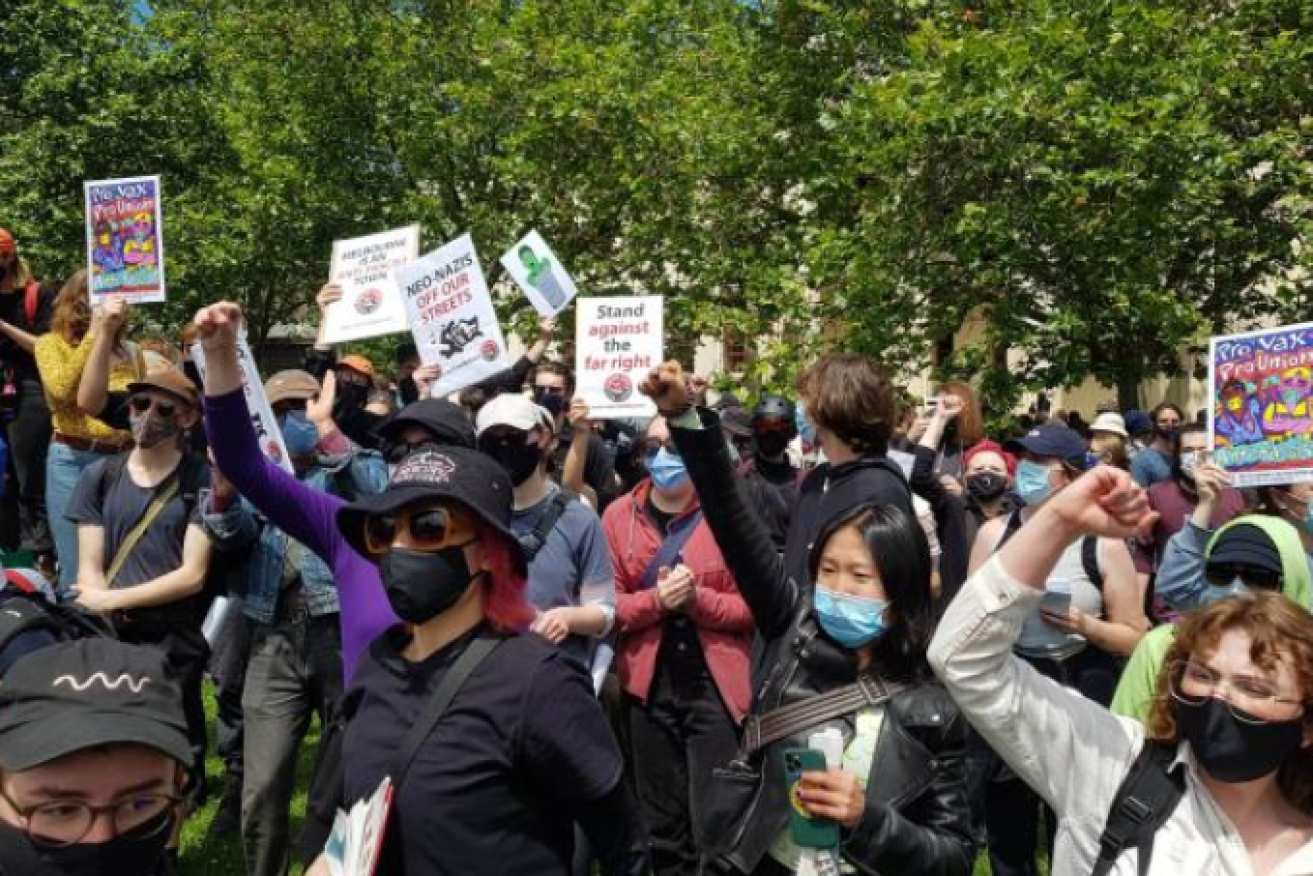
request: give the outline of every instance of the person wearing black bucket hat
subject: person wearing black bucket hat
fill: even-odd
[[[1107,707],[1116,690],[1121,660],[1131,653],[1149,625],[1144,613],[1144,594],[1125,540],[1088,537],[1071,543],[1059,558],[1048,583],[1049,596],[1028,615],[1014,649],[1017,655],[1043,674]],[[1027,507],[985,523],[977,533],[969,569],[973,575],[1037,514],[1096,462],[1082,437],[1064,424],[1049,422],[1004,445],[1022,457],[1016,471],[1016,491]],[[996,874],[1034,872],[1041,801],[1017,776],[1004,772],[989,781],[985,791],[985,811],[991,866]],[[985,768],[986,775],[1000,772],[998,761]]]
[[[105,637],[46,646],[37,657],[22,657],[7,673],[0,691],[0,873],[28,876],[111,876],[157,873],[177,820],[185,769],[192,756],[179,688],[167,670],[164,656],[157,649],[128,645]]]
[[[404,622],[377,639],[363,658],[344,703],[342,804],[371,796],[386,776],[394,786],[390,827],[382,849],[379,872],[441,874],[501,873],[568,874],[571,870],[575,823],[581,826],[606,873],[637,874],[646,871],[645,841],[625,782],[621,754],[585,676],[543,637],[523,634],[534,614],[525,601],[526,554],[510,526],[514,498],[510,479],[498,462],[476,451],[452,446],[417,449],[399,462],[387,490],[340,508],[336,522],[347,543],[377,564],[388,603]],[[327,872],[322,859],[310,872]]]

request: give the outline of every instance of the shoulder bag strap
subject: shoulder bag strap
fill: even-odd
[[[659,571],[662,567],[670,567],[677,563],[684,547],[697,529],[702,519],[702,510],[699,508],[673,525],[640,578],[638,585],[638,590],[647,590],[656,585]]]
[[[906,689],[906,685],[896,683],[890,684],[874,676],[860,676],[857,682],[769,712],[760,717],[749,715],[745,722],[739,760],[745,762],[759,750],[777,741],[790,737],[801,731],[863,708],[885,704],[897,694]]]
[[[180,488],[180,479],[175,472],[161,488],[157,490],[143,516],[128,534],[118,550],[106,574],[106,580],[111,586],[124,565],[146,530],[158,517],[164,508],[177,494]]]
[[[460,690],[479,664],[499,646],[504,639],[488,636],[479,636],[468,645],[445,676],[430,700],[425,710],[410,730],[391,766],[389,774],[393,782],[394,794],[398,793],[412,762],[420,747],[433,731]]]
[[[545,545],[548,537],[566,510],[573,497],[563,490],[558,490],[552,497],[548,506],[539,517],[532,530],[529,534],[521,538],[521,544],[525,552],[527,562],[531,562]]]

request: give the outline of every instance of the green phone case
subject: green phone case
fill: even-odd
[[[828,768],[823,752],[807,748],[789,748],[783,753],[790,806],[790,831],[794,844],[806,848],[833,848],[840,844],[839,824],[829,819],[812,817],[807,812],[798,795],[798,786],[803,772],[824,771]]]

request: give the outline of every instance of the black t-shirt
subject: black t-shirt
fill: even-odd
[[[49,332],[56,291],[44,284],[40,284],[34,322],[29,322],[26,310],[26,288],[21,286],[15,288],[11,294],[0,294],[0,320],[36,336]],[[33,355],[17,346],[8,336],[0,334],[0,366],[14,369],[15,379],[38,379],[38,372]]]
[[[413,876],[523,873],[567,876],[571,870],[574,814],[578,806],[605,798],[622,778],[621,753],[587,679],[555,647],[535,635],[510,636],[473,672],[418,752],[396,797],[378,872]],[[378,638],[360,662],[351,691],[347,695],[349,720],[344,741],[346,806],[374,793],[414,724],[459,654],[475,634],[471,633],[417,664],[401,656],[408,639],[399,627]]]
[[[106,457],[96,461],[83,472],[67,510],[66,517],[74,523],[101,526],[104,530],[104,560],[106,573],[127,536],[143,517],[156,494],[168,482],[168,478],[155,488],[140,487],[132,480],[124,459],[120,475],[115,478],[104,470],[113,457]],[[184,540],[189,525],[201,526],[200,508],[195,496],[186,497],[186,487],[181,484],[179,489],[143,534],[111,585],[112,589],[123,589],[151,581],[179,568],[182,564]],[[198,594],[171,605],[142,610],[159,615],[194,617],[203,599]],[[208,468],[202,461],[184,459],[179,465],[200,466],[201,472],[193,477],[196,483],[208,483]]]

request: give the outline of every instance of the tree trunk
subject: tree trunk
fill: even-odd
[[[1133,376],[1125,375],[1119,378],[1117,385],[1118,407],[1123,412],[1130,410],[1141,409],[1140,388],[1140,380]]]

